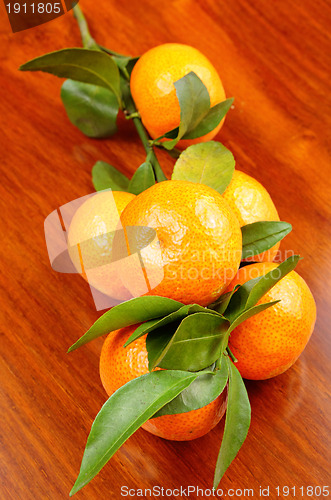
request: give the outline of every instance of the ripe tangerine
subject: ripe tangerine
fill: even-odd
[[[111,332],[108,336],[103,345],[100,358],[100,375],[103,386],[110,397],[117,389],[131,380],[141,375],[148,373],[148,359],[146,347],[146,335],[138,339],[125,348],[123,346],[126,341],[134,331],[138,325],[134,325]],[[165,415],[148,420],[142,427],[149,432],[165,439],[180,441],[193,440],[206,434],[214,427],[218,424],[225,412],[227,396],[225,389],[214,401],[202,408],[185,413],[172,415]]]
[[[108,262],[111,258],[115,232],[118,227],[121,213],[130,201],[135,198],[135,194],[119,191],[104,190],[90,197],[78,208],[73,217],[68,232],[68,251],[75,268],[93,287],[105,294],[118,300],[127,300],[133,297],[124,286],[119,275],[116,262]]]
[[[157,138],[179,126],[180,120],[180,108],[175,88],[174,83],[189,73],[194,72],[201,80],[206,87],[210,97],[210,106],[212,107],[225,100],[225,92],[220,78],[215,68],[205,56],[198,50],[188,45],[175,43],[167,43],[150,49],[141,56],[135,65],[131,75],[130,86],[132,95],[144,125],[153,139]],[[213,139],[223,124],[224,118],[215,129],[199,139],[179,141],[183,147],[199,142],[204,142]]]
[[[247,224],[262,221],[280,221],[279,216],[276,208],[269,194],[262,184],[252,177],[241,171],[235,170],[231,181],[229,185],[222,196],[227,202],[237,217],[241,227]],[[268,250],[247,260],[270,262],[274,260],[277,254],[280,244],[280,241]]]
[[[196,303],[205,306],[216,300],[234,278],[240,263],[242,248],[242,238],[238,220],[220,194],[206,185],[173,179],[156,184],[140,194],[129,203],[121,215],[121,220],[124,230],[133,226],[145,226],[155,229],[157,238],[141,252],[146,272],[145,280],[134,279],[135,270],[128,268],[127,262],[121,274],[124,284],[133,296],[148,295],[157,295],[167,297],[187,304]]]
[[[295,271],[291,271],[278,282],[259,300],[258,304],[277,300],[281,301],[269,308],[246,320],[232,331],[229,341],[229,347],[237,360],[236,366],[243,378],[257,380],[267,379],[283,373],[294,364],[304,349],[313,331],[316,318],[316,306],[312,293],[303,278]],[[250,279],[261,276],[272,270],[277,271],[277,265],[273,263],[256,263],[241,268],[227,291],[231,291],[237,284],[243,284]]]

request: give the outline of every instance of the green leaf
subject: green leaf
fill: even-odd
[[[166,334],[160,337],[160,343],[163,348],[158,350],[157,343],[158,336],[156,331],[147,336],[146,347],[149,354],[154,360],[151,368],[158,366],[162,368],[173,369],[182,369],[192,371],[196,371],[201,370],[212,364],[220,355],[221,341],[229,326],[229,322],[222,317],[216,314],[199,312],[190,315],[183,319],[175,333],[170,332],[167,344],[166,342],[167,338]]]
[[[227,310],[224,314],[231,322],[239,316],[243,311],[255,306],[260,299],[279,281],[287,274],[295,268],[300,259],[300,255],[294,255],[285,260],[284,262],[264,275],[250,280],[238,288],[238,289],[231,299]]]
[[[133,101],[132,100],[130,89],[130,84],[128,80],[121,74],[120,75],[120,86],[122,97],[123,102],[127,103],[126,104],[126,108],[128,105],[130,109],[130,105]]]
[[[224,315],[223,314],[226,310],[233,295],[237,290],[240,286],[241,285],[236,285],[233,289],[232,291],[225,293],[219,297],[216,301],[208,306],[208,310],[213,310],[220,314]]]
[[[184,389],[178,396],[158,411],[152,418],[158,417],[164,415],[169,415],[188,412],[199,409],[207,405],[216,399],[224,390],[226,386],[228,378],[228,368],[226,362],[223,362],[220,369],[212,373],[201,373],[188,388]]]
[[[244,225],[246,226],[241,227],[243,240],[242,259],[250,258],[268,250],[287,235],[292,229],[291,224],[281,221],[262,221]]]
[[[92,181],[96,191],[99,191],[111,188],[112,190],[117,191],[128,191],[130,181],[127,177],[114,167],[102,161],[98,161],[92,168]]]
[[[136,195],[140,194],[142,192],[150,187],[155,184],[155,178],[153,169],[152,165],[148,160],[142,164],[140,166],[136,171],[133,176],[130,182],[128,187],[128,191]]]
[[[207,114],[210,108],[210,98],[207,89],[198,76],[193,72],[192,71],[174,83],[175,88],[180,107],[180,123],[179,127],[165,134],[165,137],[173,139],[162,144],[167,149],[172,149],[183,136],[188,132],[196,128],[199,123]]]
[[[148,321],[138,326],[131,336],[129,338],[124,345],[125,347],[142,336],[168,324],[181,320],[185,317],[191,314],[198,312],[207,312],[211,313],[213,312],[201,306],[196,304],[190,305],[185,305],[176,311],[166,316]]]
[[[212,107],[204,118],[200,122],[192,131],[186,133],[182,138],[192,140],[203,136],[207,134],[216,128],[221,121],[229,110],[234,100],[233,98],[229,98],[216,105]]]
[[[244,321],[251,317],[272,306],[279,302],[280,302],[280,300],[276,300],[266,303],[264,303],[252,306],[247,309],[242,313],[232,322],[227,334],[231,333],[236,327]]]
[[[206,87],[198,76],[194,72],[190,72],[182,78],[178,80],[174,83],[181,110],[181,123],[179,127],[181,136],[185,128],[185,132],[195,129],[195,128],[202,118],[206,116],[210,108],[210,97]]]
[[[46,54],[30,61],[24,64],[20,67],[20,71],[41,71],[53,74],[59,77],[66,78],[86,83],[97,85],[108,89],[116,96],[119,106],[121,106],[120,81],[118,68],[112,57],[102,51],[80,48],[69,48]]]
[[[246,304],[246,308],[256,305],[259,300],[278,282],[286,275],[293,270],[296,266],[300,259],[300,255],[295,255],[290,257],[274,269],[258,279],[258,280],[250,289]]]
[[[232,178],[235,166],[235,161],[231,152],[219,142],[212,141],[189,146],[186,150],[182,152],[175,165],[172,176],[172,180],[185,180],[193,182],[205,184],[222,194],[230,183]]]
[[[239,372],[232,362],[227,358],[229,372],[228,393],[228,398],[225,425],[223,438],[215,469],[214,482],[214,488],[217,488],[224,474],[236,456],[246,438],[250,426],[251,414],[251,410],[249,400],[245,386],[241,376]]]
[[[161,408],[192,383],[198,375],[181,371],[157,371],[137,378],[129,382],[116,391],[105,403],[96,417],[90,432],[83,457],[79,475],[70,493],[71,496],[88,484],[129,437],[144,423]]]
[[[68,352],[72,351],[92,340],[117,329],[156,318],[162,316],[167,315],[183,306],[183,304],[174,300],[163,297],[155,296],[143,296],[134,298],[115,306],[102,315],[82,337],[74,344],[69,348]]]
[[[278,300],[273,301],[256,305],[244,310],[239,314],[235,316],[231,323],[222,340],[220,352],[224,353],[228,345],[229,338],[232,331],[239,325],[247,319],[253,316],[274,305],[280,301]]]
[[[146,340],[146,347],[148,355],[148,368],[151,372],[157,365],[173,336],[175,335],[176,331],[180,324],[180,320],[166,325],[161,326],[152,332],[154,334],[148,334]]]
[[[117,99],[113,93],[103,87],[70,80],[66,80],[62,86],[61,91],[61,97],[66,111],[71,123],[75,126],[88,137],[99,138],[108,137],[116,133],[117,129],[116,121],[119,108]]]
[[[98,44],[98,48],[102,50],[112,56],[113,61],[114,60],[124,77],[128,80],[130,76],[134,66],[138,60],[139,58],[140,57],[136,57],[120,54]]]
[[[130,75],[133,69],[134,65],[135,65],[139,58],[137,57],[126,56],[122,56],[116,55],[118,56],[113,56],[113,59],[119,68],[126,77],[130,77]]]

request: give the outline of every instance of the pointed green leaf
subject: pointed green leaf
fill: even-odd
[[[96,417],[91,429],[86,446],[79,475],[71,492],[71,496],[92,480],[114,454],[131,435],[144,423],[161,408],[174,398],[194,381],[198,374],[179,371],[157,371],[137,378],[129,382],[116,391],[105,403]]]
[[[245,386],[240,373],[231,361],[227,359],[229,372],[228,393],[228,398],[225,425],[223,438],[215,469],[214,482],[214,488],[217,488],[224,474],[236,456],[246,438],[250,426],[251,414],[251,410],[249,400]]]
[[[129,61],[127,62],[126,67],[127,72],[128,71],[130,77],[133,70],[133,69],[139,58],[140,57],[131,57]]]
[[[169,314],[183,306],[183,304],[174,300],[163,297],[155,296],[143,296],[134,298],[115,306],[102,315],[82,337],[74,344],[69,348],[68,352],[72,351],[96,338],[115,330],[131,325],[149,320]]]
[[[130,76],[134,66],[138,60],[140,58],[138,57],[130,56],[117,53],[103,46],[99,45],[98,44],[98,48],[110,55],[112,56],[112,58],[115,62],[122,73],[125,77],[127,80]]]
[[[243,311],[255,306],[260,299],[279,281],[287,274],[295,268],[301,257],[297,255],[294,255],[285,260],[284,262],[264,275],[250,280],[240,286],[231,299],[228,308],[224,314],[226,318],[230,320],[231,322],[239,316]]]
[[[178,80],[174,83],[178,100],[181,108],[181,124],[179,128],[181,129],[180,133],[182,138],[182,133],[185,128],[185,132],[195,129],[195,128],[202,118],[206,116],[210,108],[210,99],[208,91],[206,87],[198,76],[194,72],[190,72],[182,78]]]
[[[190,72],[182,78],[174,83],[175,88],[180,107],[180,123],[179,127],[165,134],[165,137],[173,139],[162,144],[167,149],[172,149],[183,136],[188,132],[196,128],[199,123],[207,114],[210,108],[210,98],[207,89],[198,76],[194,72]]]
[[[128,191],[136,195],[140,194],[142,192],[150,187],[155,184],[155,178],[153,169],[152,165],[149,161],[145,161],[147,162],[142,163],[136,171],[133,176],[130,182],[128,187]]]
[[[130,90],[130,84],[128,80],[121,74],[120,75],[120,86],[123,102],[128,103],[130,104],[133,103]],[[126,104],[127,107],[128,104]]]
[[[253,306],[247,309],[234,320],[229,329],[228,333],[233,331],[236,327],[244,321],[253,316],[268,308],[269,308],[279,302],[280,302],[280,300],[277,300],[266,303],[264,303]]]
[[[161,339],[165,346],[160,354],[160,351],[157,356],[152,356],[156,361],[153,366],[160,366],[161,368],[176,369],[183,369],[191,371],[196,371],[201,370],[212,364],[220,355],[221,341],[229,326],[229,322],[222,317],[216,314],[199,312],[190,315],[183,319],[175,333],[166,345],[166,336]],[[157,341],[156,331],[147,336],[146,346],[150,356],[152,354],[150,342],[154,339],[153,349],[157,352],[155,344]]]
[[[130,76],[134,66],[138,60],[140,58],[136,57],[126,56],[121,56],[115,55],[117,56],[113,56],[113,60],[114,60],[121,71],[128,76]]]
[[[292,229],[291,224],[281,221],[263,221],[244,225],[246,226],[241,227],[243,241],[242,243],[243,247],[242,252],[242,260],[245,259],[251,258],[259,254],[268,250],[285,237]]]
[[[172,180],[185,180],[193,182],[205,184],[222,194],[231,181],[235,166],[235,161],[232,153],[219,142],[209,141],[209,142],[192,145],[182,152],[175,165],[172,176]]]
[[[117,129],[116,121],[119,108],[117,99],[113,93],[103,87],[70,80],[66,80],[62,86],[61,91],[61,97],[70,122],[82,131],[87,137],[100,138],[108,137],[116,133]]]
[[[193,130],[186,133],[182,138],[190,140],[198,138],[203,136],[215,129],[230,109],[232,104],[234,100],[233,98],[229,98],[225,100],[212,107],[207,114]]]
[[[282,263],[276,268],[260,278],[251,288],[247,300],[246,304],[246,308],[249,308],[257,304],[258,301],[278,282],[286,275],[294,269],[300,259],[300,255],[295,255],[290,257]]]
[[[207,312],[211,313],[213,312],[201,306],[196,304],[190,305],[185,305],[176,311],[162,318],[159,318],[148,321],[138,326],[137,328],[129,338],[124,345],[124,347],[128,346],[132,342],[136,340],[147,333],[151,332],[170,323],[178,321],[182,319],[188,315],[198,312]]]
[[[174,399],[158,411],[152,418],[164,415],[169,415],[188,412],[199,409],[207,405],[216,399],[224,390],[226,386],[228,378],[228,369],[227,364],[223,362],[220,369],[212,373],[200,374],[189,387],[185,389]]]
[[[130,181],[127,177],[114,167],[102,161],[97,161],[92,169],[92,181],[96,191],[99,191],[111,188],[112,190],[117,191],[128,191]]]
[[[172,323],[162,326],[153,331],[153,334],[148,334],[146,340],[146,347],[148,355],[148,368],[150,372],[157,366],[168,346],[171,340],[180,324],[180,320]]]
[[[80,48],[69,48],[46,54],[30,61],[24,64],[20,67],[20,71],[41,71],[53,74],[62,78],[66,78],[107,88],[116,96],[119,105],[121,106],[120,81],[118,68],[112,57],[102,51]]]
[[[226,310],[234,293],[235,293],[240,286],[241,285],[236,285],[233,289],[232,291],[225,293],[219,297],[216,301],[208,306],[208,310],[213,310],[222,315]]]

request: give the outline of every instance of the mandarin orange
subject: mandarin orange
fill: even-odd
[[[130,86],[132,95],[144,125],[154,140],[169,131],[179,126],[180,118],[180,108],[175,88],[174,83],[190,72],[194,72],[201,80],[207,88],[210,98],[211,107],[225,100],[225,94],[223,86],[217,71],[207,58],[199,51],[191,46],[175,43],[167,43],[153,48],[142,55],[134,67],[131,75]],[[181,141],[181,145],[185,146],[198,142],[204,142],[212,139],[220,129],[224,121],[224,118],[216,128],[204,136],[190,141]]]
[[[106,190],[95,194],[87,199],[76,211],[71,222],[68,233],[68,251],[74,266],[93,287],[105,294],[118,300],[126,300],[133,297],[121,282],[116,263],[111,262],[107,263],[107,259],[111,260],[112,249],[115,232],[118,226],[121,213],[129,202],[134,199],[135,195],[126,192]]]
[[[146,335],[138,339],[125,348],[123,346],[126,341],[134,331],[138,325],[133,325],[113,332],[108,335],[103,345],[100,358],[100,375],[102,383],[108,395],[111,396],[117,389],[131,380],[141,375],[148,373],[148,360],[146,346]],[[165,415],[148,420],[142,427],[153,434],[166,439],[179,441],[190,440],[200,437],[209,432],[221,419],[224,414],[226,407],[226,390],[213,401],[203,408],[185,413],[173,415]]]
[[[260,299],[258,304],[277,300],[281,301],[269,308],[246,320],[232,331],[229,342],[229,347],[237,360],[236,366],[244,378],[259,380],[271,378],[284,372],[294,364],[304,349],[313,331],[316,318],[316,306],[312,293],[303,278],[294,270],[285,276]],[[273,263],[256,263],[241,268],[227,291],[231,291],[237,284],[243,284],[249,280],[263,275],[273,270],[277,274],[277,265]]]
[[[124,263],[121,275],[123,282],[134,297],[145,294],[164,296],[187,304],[196,303],[205,306],[216,300],[235,276],[240,263],[242,248],[242,238],[238,220],[219,193],[205,185],[186,181],[172,180],[156,184],[140,194],[129,203],[121,215],[121,221],[125,231],[131,226],[146,226],[156,231],[156,239],[141,252],[146,276],[142,283],[134,276],[135,272]]]
[[[279,221],[279,216],[276,208],[269,194],[262,184],[252,177],[239,170],[235,170],[230,184],[222,195],[238,218],[240,226],[261,221]],[[258,255],[246,260],[263,261],[269,262],[274,260],[277,255],[280,243],[280,241],[270,249]]]

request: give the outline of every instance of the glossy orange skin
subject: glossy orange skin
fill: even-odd
[[[148,373],[148,362],[146,346],[146,335],[135,341],[125,348],[123,346],[125,342],[134,331],[138,325],[134,325],[113,332],[108,335],[103,345],[100,358],[100,375],[102,383],[108,395],[109,396],[120,387],[131,380],[141,375]],[[203,408],[182,414],[172,415],[167,415],[148,420],[142,427],[149,432],[165,439],[180,441],[192,440],[202,436],[209,432],[212,428],[216,426],[224,414],[226,407],[227,395],[226,390],[212,402]]]
[[[156,286],[151,287],[147,294],[168,297],[182,302],[186,304],[195,303],[205,306],[217,299],[233,279],[240,264],[242,246],[242,238],[238,220],[219,193],[205,185],[186,181],[174,180],[156,184],[140,194],[130,202],[121,215],[121,221],[124,229],[129,226],[146,226],[156,229],[157,241],[144,250],[143,258],[148,277],[153,277],[160,271],[160,280],[155,280]],[[132,275],[126,285],[133,295],[138,295],[139,287],[135,290]]]
[[[130,86],[132,95],[142,120],[150,135],[154,139],[179,126],[180,118],[180,108],[174,84],[178,80],[192,71],[197,74],[207,88],[210,97],[211,107],[225,100],[225,92],[218,73],[208,59],[198,50],[188,45],[172,43],[168,43],[153,48],[142,55],[134,67],[131,76]],[[220,129],[224,121],[224,118],[216,128],[204,136],[190,141],[180,141],[182,148],[197,142],[204,142],[212,139]]]
[[[261,221],[279,221],[279,216],[276,208],[269,194],[262,184],[252,177],[239,170],[235,170],[230,184],[222,195],[238,218],[240,226]],[[251,260],[262,262],[270,262],[274,260],[277,254],[281,242],[279,242],[267,251],[255,256]]]
[[[307,284],[297,272],[292,271],[284,277],[259,300],[258,304],[278,300],[280,302],[248,319],[234,329],[230,336],[229,347],[238,361],[236,366],[244,378],[258,380],[267,379],[283,373],[294,364],[304,349],[313,331],[316,318],[316,305],[312,294]],[[277,272],[275,263],[257,263],[242,267],[228,289],[229,292],[238,284],[242,284],[251,279],[265,274],[273,269]]]

